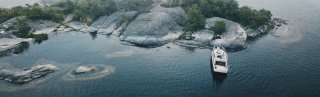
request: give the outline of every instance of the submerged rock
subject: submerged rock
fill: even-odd
[[[47,65],[40,65],[33,67],[29,69],[26,69],[22,71],[5,70],[0,70],[0,80],[5,80],[9,82],[20,84],[21,84],[32,81],[33,80],[42,77],[55,71],[59,68],[54,65],[50,64],[45,64]]]
[[[78,74],[90,72],[94,70],[94,68],[85,66],[79,66],[79,67],[73,70],[74,75],[75,74]]]
[[[124,41],[140,46],[147,47],[160,46],[177,38],[178,38],[179,35],[175,35],[182,32],[182,27],[180,27],[168,13],[160,12],[150,12],[152,13],[141,14],[130,23],[120,37],[121,40]]]
[[[99,64],[91,64],[93,65],[80,66],[70,71],[70,72],[63,76],[63,79],[68,81],[75,80],[88,80],[101,78],[111,74],[114,72],[115,68],[111,66]]]

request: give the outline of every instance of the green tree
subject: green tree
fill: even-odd
[[[123,4],[125,7],[124,9],[127,11],[138,11],[144,13],[145,13],[149,12],[152,7],[153,0],[124,0]]]
[[[271,22],[272,18],[271,19],[272,15],[271,12],[267,10],[263,9],[259,10],[260,11],[251,8],[247,6],[246,6],[239,8],[239,23],[247,27],[252,29],[256,29],[264,25],[270,24],[268,23]]]
[[[238,21],[239,7],[238,2],[234,0],[184,0],[183,4],[181,5],[185,8],[192,6],[192,4],[198,4],[199,6],[201,11],[206,18],[216,17],[220,17],[235,21]]]
[[[31,28],[26,22],[26,18],[22,17],[17,17],[16,20],[15,25],[17,26],[18,30],[18,31],[13,33],[13,35],[14,35],[20,38],[34,38],[34,41],[38,43],[40,43],[44,40],[48,40],[48,35],[46,34],[38,34],[36,35],[32,33],[30,33]]]
[[[204,28],[205,24],[205,18],[202,14],[199,7],[197,7],[199,6],[195,4],[193,5],[192,6],[192,7],[187,8],[187,13],[188,17],[187,21],[186,30],[189,31],[193,32]]]
[[[30,34],[31,27],[26,23],[26,19],[22,17],[17,17],[16,20],[15,25],[17,25],[18,29],[18,31],[13,33],[15,36],[22,38],[28,38]]]
[[[167,2],[166,3],[162,3],[161,6],[163,7],[167,7],[168,8],[180,6],[183,0],[167,0]]]
[[[53,5],[54,6],[59,7],[65,9],[63,12],[65,13],[63,14],[69,14],[73,12],[71,11],[73,11],[75,7],[74,3],[70,0],[59,0],[61,1]]]
[[[80,21],[89,24],[93,21],[100,17],[100,16],[107,15],[108,15],[116,11],[117,9],[113,0],[78,0],[73,4],[74,8],[72,8],[74,16],[74,20]]]
[[[214,26],[209,29],[213,30],[216,35],[220,35],[224,32],[226,31],[226,23],[223,21],[216,21]]]

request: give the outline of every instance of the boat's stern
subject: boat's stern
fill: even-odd
[[[228,67],[216,65],[214,65],[213,68],[214,72],[223,73],[227,73],[228,71]]]

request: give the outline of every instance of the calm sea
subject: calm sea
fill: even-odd
[[[257,9],[264,8],[272,11],[274,16],[288,20],[288,27],[282,31],[267,35],[248,43],[248,48],[242,51],[229,53],[229,64],[230,68],[227,76],[215,74],[211,73],[210,63],[211,49],[205,49],[187,48],[174,45],[170,43],[161,47],[153,48],[143,48],[125,45],[122,45],[117,37],[100,35],[93,36],[88,33],[76,32],[63,33],[51,35],[49,40],[39,44],[31,44],[26,48],[24,53],[0,57],[0,64],[4,66],[18,68],[24,68],[39,64],[44,64],[48,63],[55,64],[61,68],[58,71],[34,82],[20,86],[12,85],[0,80],[0,97],[320,97],[320,14],[319,0],[239,0],[240,6],[247,5]],[[115,70],[113,74],[100,78],[88,80],[66,80],[62,78],[71,69],[77,66],[89,64],[103,64],[115,67]],[[0,7],[6,7],[11,4],[24,3],[26,0],[1,0]]]

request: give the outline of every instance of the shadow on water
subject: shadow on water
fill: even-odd
[[[13,54],[20,54],[26,52],[29,48],[30,45],[29,42],[21,42],[21,43],[14,47],[3,51],[0,51],[0,57],[9,56]]]
[[[45,41],[49,39],[47,38],[44,39],[34,40],[34,43],[39,44],[40,44]]]
[[[93,41],[94,40],[97,38],[97,31],[93,32],[91,32],[89,33]]]
[[[212,69],[213,66],[211,56],[210,59],[210,65],[211,71],[213,82],[215,85],[219,85],[222,84],[227,77],[227,74],[220,73],[214,72],[213,67]]]

